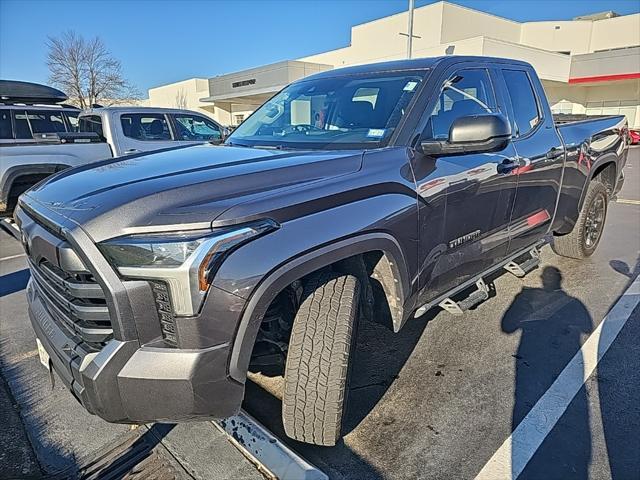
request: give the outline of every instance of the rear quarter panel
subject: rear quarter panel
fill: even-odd
[[[554,230],[561,234],[569,233],[576,221],[582,204],[588,183],[599,171],[603,167],[610,163],[615,165],[617,179],[626,162],[628,149],[627,142],[627,122],[625,116],[614,116],[598,119],[562,124],[557,127],[565,145],[566,151],[566,163],[557,211],[554,224]]]

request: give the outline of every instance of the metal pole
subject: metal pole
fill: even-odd
[[[409,14],[408,27],[407,50],[407,58],[410,59],[412,58],[412,53],[413,31],[413,27],[414,5],[414,0],[409,0],[409,8],[408,12]]]

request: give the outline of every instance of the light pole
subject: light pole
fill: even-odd
[[[409,0],[408,21],[407,49],[407,58],[410,59],[412,58],[413,28],[414,8],[414,0]]]
[[[414,7],[414,0],[409,0],[409,6],[408,15],[409,13],[408,33],[398,33],[401,35],[407,37],[407,58],[410,59],[412,58],[412,52],[413,38],[421,38],[421,37],[413,34],[413,29]]]

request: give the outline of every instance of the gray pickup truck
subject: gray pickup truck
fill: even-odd
[[[284,378],[282,419],[286,433],[295,440],[332,446],[340,436],[357,325],[384,307],[390,314],[393,332],[432,307],[460,314],[489,298],[486,277],[503,269],[520,277],[538,265],[538,246],[550,239],[557,254],[581,259],[592,255],[602,236],[609,201],[621,188],[628,144],[626,119],[618,116],[556,126],[539,79],[530,64],[498,58],[453,56],[359,66],[320,73],[288,85],[239,126],[222,146],[207,145],[112,160],[61,172],[21,196],[15,216],[21,227],[32,276],[27,289],[29,312],[45,367],[53,369],[87,410],[111,422],[136,423],[226,417],[239,411],[249,371],[280,370]]]

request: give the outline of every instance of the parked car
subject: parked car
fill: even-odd
[[[389,311],[394,333],[429,309],[440,307],[459,315],[490,297],[485,279],[503,269],[522,277],[539,263],[538,247],[550,236],[557,254],[580,259],[591,256],[602,238],[609,200],[621,187],[628,148],[625,117],[616,116],[556,126],[539,79],[530,64],[501,58],[449,56],[352,67],[320,73],[288,85],[241,124],[222,146],[207,145],[101,162],[58,173],[22,196],[16,213],[33,275],[27,288],[30,318],[39,343],[43,365],[54,370],[87,410],[111,422],[138,423],[230,416],[241,407],[248,370],[283,369],[282,416],[286,435],[303,442],[332,446],[341,434],[358,319],[371,317],[378,307]]]
[[[630,129],[629,132],[630,142],[632,145],[636,145],[640,144],[640,130],[632,129]]]
[[[73,166],[82,165],[107,158],[206,142],[221,142],[225,133],[224,129],[214,121],[190,110],[132,107],[111,107],[94,109],[81,113],[79,109],[57,103],[44,104],[40,102],[58,102],[67,100],[64,93],[46,86],[21,82],[1,81],[0,89],[0,128],[0,215],[11,213],[20,194],[51,174]]]
[[[213,120],[195,112],[187,110],[166,108],[146,107],[117,106],[95,108],[83,111],[79,117],[79,132],[93,132],[109,144],[114,157],[164,149],[182,145],[191,145],[206,142],[222,142],[226,132],[225,128]]]

